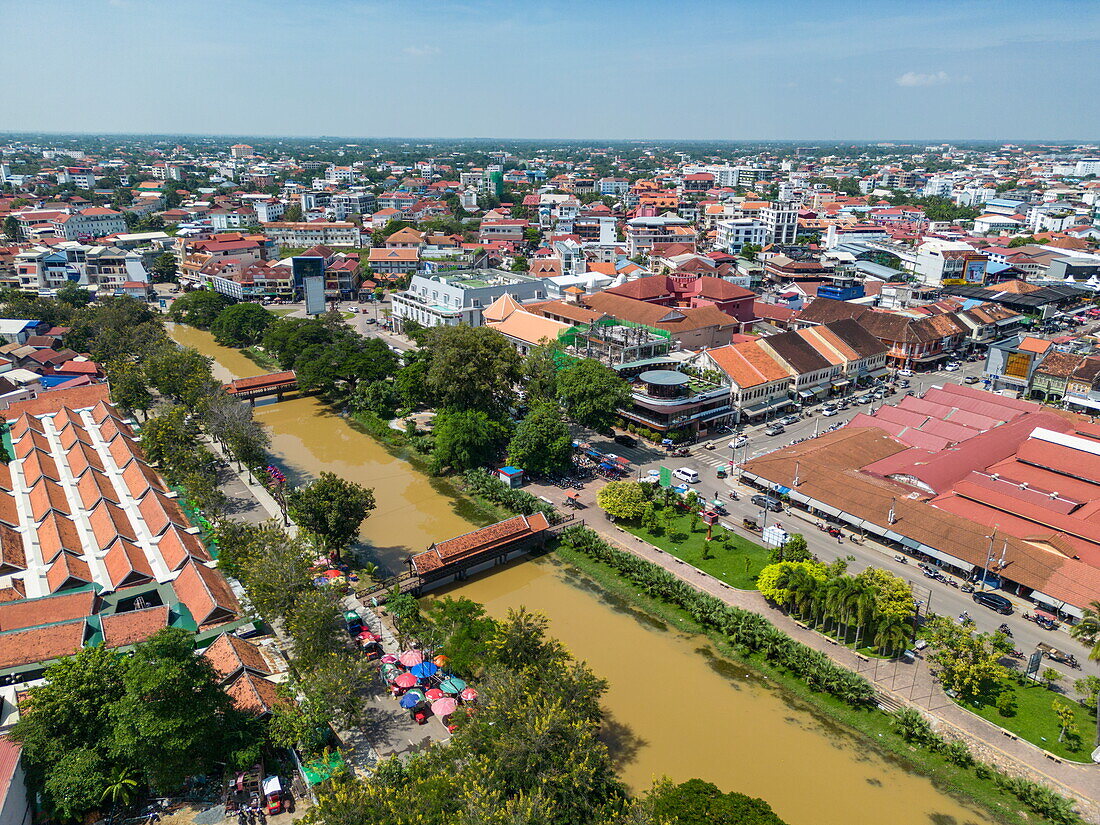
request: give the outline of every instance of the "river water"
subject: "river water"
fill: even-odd
[[[447,591],[483,603],[491,614],[501,616],[522,604],[551,618],[550,632],[611,685],[604,702],[610,713],[609,738],[622,778],[636,790],[644,790],[655,778],[665,774],[677,782],[698,776],[724,788],[762,797],[791,825],[877,825],[987,825],[989,818],[936,789],[931,782],[874,753],[862,742],[755,673],[718,656],[706,639],[676,630],[630,607],[560,562],[546,558],[516,563]],[[388,567],[398,567],[411,551],[472,528],[451,500],[427,478],[309,397],[257,406],[256,417],[271,431],[273,455],[289,477],[309,478],[325,469],[374,487],[379,506],[362,528],[362,538]],[[239,352],[217,345],[209,334],[183,326],[172,330],[173,338],[214,358],[217,377],[225,380],[264,372]]]

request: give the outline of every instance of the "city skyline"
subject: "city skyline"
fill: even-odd
[[[1100,77],[1095,60],[1100,8],[1065,2],[926,3],[918,11],[898,2],[880,3],[872,16],[862,4],[786,3],[780,15],[770,3],[684,4],[558,3],[551,6],[476,2],[436,9],[419,6],[396,9],[359,2],[319,2],[308,8],[247,0],[225,8],[203,1],[163,6],[139,0],[20,4],[3,0],[0,7],[13,30],[48,32],[50,48],[45,58],[39,38],[12,38],[5,93],[14,114],[4,128],[20,132],[363,137],[607,140],[978,141],[984,140],[1087,141],[1100,132],[1100,115],[1081,106],[1080,91]]]

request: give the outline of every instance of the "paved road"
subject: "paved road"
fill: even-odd
[[[976,604],[970,595],[945,583],[925,577],[913,558],[903,565],[893,558],[901,552],[868,539],[861,545],[850,541],[848,529],[842,544],[816,528],[817,519],[804,520],[794,515],[778,514],[788,532],[803,532],[812,552],[826,562],[854,556],[849,563],[849,572],[857,572],[871,566],[887,569],[912,583],[917,597],[936,613],[954,618],[967,611],[982,632],[993,632],[1003,621],[1010,626],[1017,649],[1029,655],[1038,642],[1045,642],[1075,655],[1082,664],[1082,671],[1044,659],[1044,667],[1052,666],[1066,674],[1065,686],[1087,674],[1100,675],[1100,663],[1088,661],[1086,647],[1072,639],[1066,630],[1046,631],[1022,618],[1023,612],[1035,610],[1032,603],[1012,597],[1017,610],[1011,617],[1004,617]],[[759,539],[759,535],[747,533],[740,528],[742,517],[750,516],[765,524],[765,514],[748,500],[758,490],[736,483],[736,471],[728,479],[717,479],[716,471],[719,466],[757,456],[783,447],[797,439],[808,437],[838,423],[846,423],[858,412],[868,410],[867,406],[851,407],[837,416],[827,417],[820,415],[821,404],[811,408],[804,419],[788,427],[782,435],[770,437],[763,434],[766,424],[745,428],[750,444],[735,451],[730,448],[731,434],[710,438],[692,446],[690,457],[674,458],[655,448],[641,446],[630,448],[591,433],[583,434],[597,449],[630,459],[639,476],[659,467],[687,467],[697,471],[702,479],[695,489],[708,498],[717,496],[725,502],[731,514],[727,520],[741,534]],[[967,375],[981,376],[984,362],[966,362],[958,372],[939,371],[912,376],[910,389],[919,392],[933,385],[949,382],[963,383]],[[874,403],[895,403],[903,397],[899,393]],[[728,497],[731,490],[738,491],[741,500],[733,501]],[[778,516],[767,513],[767,523],[772,523]]]

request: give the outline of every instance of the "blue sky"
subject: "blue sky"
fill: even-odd
[[[0,130],[351,136],[709,139],[1098,139],[1100,110],[1094,98],[1100,76],[1100,3],[1089,0],[850,2],[846,0],[565,2],[296,0],[0,0],[6,55],[0,74]]]

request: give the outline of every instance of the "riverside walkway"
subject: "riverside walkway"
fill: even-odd
[[[1079,764],[1049,757],[1037,746],[1009,735],[1000,728],[961,708],[944,693],[926,661],[918,658],[912,665],[900,660],[869,659],[810,629],[770,604],[756,591],[739,590],[655,547],[601,517],[602,512],[595,503],[596,490],[586,484],[578,499],[594,516],[586,519],[586,524],[618,548],[658,565],[680,579],[728,604],[762,615],[784,632],[804,644],[825,654],[836,663],[860,674],[875,686],[884,707],[914,706],[932,717],[942,735],[965,740],[976,757],[1014,775],[1024,776],[1049,785],[1077,801],[1082,818],[1100,824],[1100,765]],[[561,492],[553,488],[532,491],[551,497]]]

